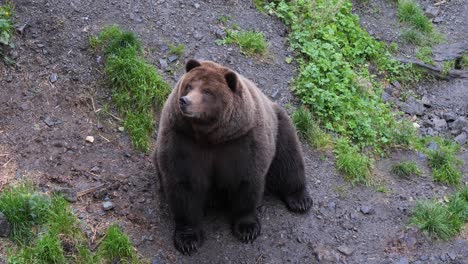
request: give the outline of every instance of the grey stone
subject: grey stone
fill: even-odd
[[[11,228],[10,224],[7,219],[5,215],[1,212],[0,213],[0,237],[8,237],[10,233]]]
[[[45,124],[50,127],[54,126],[58,124],[60,124],[63,122],[57,119],[54,119],[48,116],[44,119]]]
[[[107,202],[103,202],[102,205],[104,210],[107,211],[114,209],[115,206],[114,203],[113,203],[109,201],[105,201]]]
[[[439,149],[439,147],[437,143],[432,141],[432,142],[429,143],[427,147],[429,150],[434,151]]]
[[[439,8],[432,5],[428,5],[425,10],[425,14],[428,18],[432,19],[436,17],[437,17],[438,13],[439,15],[440,10]]]
[[[374,213],[375,211],[372,207],[367,205],[364,205],[360,207],[360,211],[364,214],[369,215]]]
[[[383,90],[381,97],[384,102],[388,102],[391,101],[392,98],[389,93],[388,93],[384,91]]]
[[[272,94],[272,96],[271,94],[272,99],[276,99],[280,94],[279,89],[276,89]]]
[[[464,117],[458,117],[451,125],[451,129],[462,130],[467,127],[468,127],[468,120]]]
[[[99,174],[101,170],[99,167],[95,166],[89,170],[93,173]]]
[[[463,132],[462,133],[455,137],[454,140],[461,145],[464,145],[467,141],[467,133]]]
[[[442,253],[439,258],[441,258],[439,259],[445,262],[447,259],[447,255],[444,253]]]
[[[170,63],[177,61],[179,57],[177,56],[179,55],[172,55],[168,57],[169,64]]]
[[[347,246],[339,246],[337,249],[338,251],[347,256],[350,256],[354,251],[354,250]]]
[[[403,257],[399,259],[396,263],[397,264],[409,264],[409,260],[405,257]]]
[[[166,69],[168,66],[167,60],[165,59],[159,59],[159,61],[161,69]]]
[[[401,88],[401,84],[397,81],[396,80],[392,82],[392,85],[396,88],[398,89]]]
[[[447,255],[451,260],[456,260],[457,256],[455,253],[456,252],[448,252]]]
[[[445,19],[440,16],[439,16],[435,18],[434,17],[433,22],[437,24],[443,22],[444,20]]]
[[[423,105],[415,100],[409,100],[411,101],[402,104],[401,109],[404,112],[411,115],[417,115],[419,116],[423,114],[425,109]]]
[[[327,206],[329,208],[327,209],[334,210],[336,209],[336,203],[334,202],[329,202]]]
[[[55,194],[57,194],[63,196],[63,198],[69,202],[73,202],[72,203],[77,201],[77,192],[73,188],[63,187],[54,187],[53,192]]]
[[[339,263],[337,262],[341,259],[340,258],[338,255],[324,247],[323,245],[317,245],[313,247],[313,253],[316,257],[316,258],[319,262],[320,263]]]
[[[58,79],[58,77],[57,73],[53,73],[51,74],[49,79],[51,83],[55,83]]]
[[[427,95],[423,95],[423,97],[421,99],[421,103],[422,103],[424,107],[428,107],[428,108],[432,107],[431,101],[430,100],[428,96]]]
[[[446,130],[447,128],[447,123],[445,119],[437,118],[436,117],[433,121],[434,129],[437,131]]]
[[[201,41],[203,38],[203,36],[200,32],[196,31],[193,33],[194,38],[198,41]]]
[[[220,39],[225,37],[226,36],[226,32],[222,29],[221,28],[217,28],[215,31],[215,34],[217,38],[221,38]]]
[[[196,3],[195,2],[194,6],[197,10],[198,9],[200,8],[200,4]]]
[[[446,112],[442,114],[442,116],[447,122],[451,122],[455,121],[458,117],[455,113],[451,112]]]

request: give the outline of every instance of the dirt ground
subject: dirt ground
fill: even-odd
[[[452,192],[453,188],[433,182],[424,157],[417,153],[398,151],[376,164],[375,175],[388,189],[387,193],[378,192],[372,187],[352,186],[335,170],[333,155],[303,146],[307,168],[307,178],[314,205],[308,215],[293,215],[276,199],[268,196],[259,210],[262,221],[262,234],[253,244],[242,244],[231,235],[229,224],[224,215],[208,214],[205,219],[206,242],[197,254],[190,257],[183,256],[174,249],[172,242],[173,224],[166,204],[161,198],[151,162],[151,155],[139,153],[132,148],[127,134],[118,130],[120,124],[115,111],[110,107],[113,117],[103,111],[109,103],[111,92],[104,80],[102,58],[88,47],[88,38],[106,25],[115,23],[138,33],[147,49],[145,56],[172,85],[180,75],[186,58],[210,59],[233,68],[256,82],[262,90],[283,106],[294,100],[288,89],[288,84],[295,75],[295,65],[285,63],[285,58],[292,55],[286,43],[287,28],[277,19],[257,11],[249,0],[207,0],[189,1],[167,0],[112,1],[74,0],[16,0],[16,24],[28,26],[15,39],[15,47],[8,52],[17,61],[14,67],[0,66],[0,182],[0,186],[19,179],[34,179],[45,192],[56,186],[68,186],[80,192],[99,187],[95,192],[83,193],[72,206],[80,219],[88,224],[87,234],[94,241],[98,241],[104,227],[114,222],[120,223],[131,238],[141,255],[155,263],[319,263],[365,263],[468,263],[468,230],[447,242],[433,241],[407,225],[409,213],[416,200],[442,196]],[[450,111],[461,117],[468,117],[468,80],[422,82],[415,90],[418,95],[430,95],[432,105],[421,118],[444,111]],[[244,57],[236,47],[215,45],[219,28],[215,21],[223,15],[228,15],[242,28],[263,31],[270,44],[268,57],[260,59]],[[395,16],[395,6],[384,0],[373,0],[370,5],[357,4],[355,8],[363,24],[374,36],[386,41],[398,41],[399,26]],[[437,27],[451,42],[466,41],[468,37],[468,1],[452,0],[442,5],[440,14],[444,19]],[[413,159],[424,169],[422,177],[411,180],[400,179],[388,173],[390,166],[397,161]],[[184,55],[164,69],[159,59],[167,59],[169,43],[185,44]],[[466,162],[462,168],[465,182],[468,174],[468,151],[464,147],[459,156]],[[103,211],[102,204],[105,199],[116,204],[113,210]],[[85,142],[86,136],[94,136],[94,143]],[[434,1],[420,1],[425,6]]]

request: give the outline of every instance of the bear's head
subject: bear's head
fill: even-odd
[[[191,59],[186,64],[185,68],[186,72],[184,76],[181,80],[178,87],[178,103],[181,114],[186,118],[195,123],[202,124],[212,124],[226,118],[230,111],[232,111],[234,99],[239,87],[237,74],[228,69],[211,62],[201,62]]]

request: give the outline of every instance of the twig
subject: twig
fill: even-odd
[[[90,97],[92,105],[93,110],[96,114],[96,109],[94,104],[94,100],[93,97]]]
[[[112,142],[111,141],[100,134],[98,135],[108,142]]]
[[[434,4],[434,6],[438,6],[443,4],[447,2],[444,0],[439,2],[438,2]]]
[[[123,120],[118,117],[107,111],[106,111],[109,115],[118,121],[122,121]]]
[[[434,75],[436,77],[442,79],[459,78],[464,79],[468,79],[468,73],[467,71],[459,70],[453,69],[455,70],[450,70],[446,73],[445,74],[442,68],[423,63],[419,61],[415,60],[401,59],[399,59],[399,61],[406,64],[410,63],[416,66],[425,70],[430,74]]]
[[[5,168],[12,159],[13,161],[13,158],[10,158],[6,163],[1,166]]]
[[[83,191],[77,193],[77,197],[80,197],[93,192],[98,190],[104,186],[106,184],[100,184],[100,185],[93,187]]]
[[[0,155],[1,157],[8,156],[10,155],[7,153],[3,153],[1,154]]]

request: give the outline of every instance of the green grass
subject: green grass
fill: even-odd
[[[325,149],[331,146],[332,142],[332,139],[330,135],[324,132],[313,118],[311,113],[306,107],[301,107],[292,113],[292,120],[297,130],[299,135],[302,139],[306,141],[313,147],[319,149]]]
[[[432,201],[426,201],[418,202],[414,210],[410,219],[410,224],[417,226],[418,228],[432,237],[444,240],[448,239],[459,233],[462,228],[462,226],[468,222],[468,187],[463,187],[453,194],[450,197],[446,204],[434,200]]]
[[[171,44],[169,44],[169,52],[170,54],[174,54],[180,56],[184,53],[185,46],[182,44],[177,45]]]
[[[442,65],[442,73],[443,75],[447,75],[450,70],[454,69],[455,65],[455,60],[447,60],[449,61],[444,61]]]
[[[117,225],[111,225],[108,230],[105,238],[99,248],[99,252],[105,259],[110,260],[111,263],[115,263],[118,261],[124,261],[127,263],[133,263],[137,261],[135,253],[132,244],[128,238]]]
[[[13,5],[8,2],[10,1],[6,1],[6,3],[1,5],[0,6],[0,44],[5,45],[9,45],[13,32],[13,25],[12,18],[14,10]]]
[[[105,72],[110,85],[113,89],[112,98],[119,112],[124,118],[124,128],[129,132],[133,145],[138,149],[144,151],[149,151],[149,141],[154,129],[154,111],[161,108],[170,92],[169,86],[157,72],[155,68],[146,62],[142,56],[142,45],[133,32],[123,31],[117,26],[113,25],[103,29],[98,36],[94,36],[90,38],[90,45],[95,48],[102,48],[107,56],[105,68]],[[174,52],[180,52],[180,46],[174,48]]]
[[[403,162],[393,165],[391,169],[391,172],[396,175],[400,177],[419,176],[420,176],[422,172],[418,166],[414,161],[409,161],[411,162]]]
[[[462,55],[461,60],[461,62],[460,63],[462,68],[466,70],[468,69],[468,52],[466,52]]]
[[[405,25],[405,29],[402,30],[401,38],[407,43],[419,46],[425,45],[426,46],[431,46],[438,43],[443,39],[441,35],[435,31],[431,22],[424,14],[424,12],[417,2],[414,0],[399,0],[397,13],[400,22]]]
[[[346,179],[350,180],[354,184],[362,184],[369,185],[371,184],[372,168],[372,160],[368,157],[360,152],[356,146],[351,146],[349,141],[342,138],[337,140],[335,149],[336,159],[336,165],[339,170],[344,174]]]
[[[6,217],[13,228],[9,238],[14,242],[14,246],[7,251],[8,263],[15,264],[56,263],[81,263],[85,264],[102,263],[139,263],[136,253],[128,237],[117,226],[111,226],[106,233],[106,237],[95,252],[91,251],[86,237],[80,228],[79,222],[66,201],[61,196],[50,196],[38,192],[32,184],[22,184],[4,189],[0,195],[0,210]]]
[[[219,39],[215,42],[219,45],[234,44],[238,45],[241,52],[248,55],[262,55],[266,54],[268,46],[268,42],[267,42],[263,33],[250,30],[246,31],[235,29],[226,29],[226,35],[223,39]]]
[[[417,53],[416,54],[416,58],[417,58],[423,62],[427,64],[434,64],[433,60],[432,59],[432,48],[430,47],[422,47],[420,48],[419,48]]]

